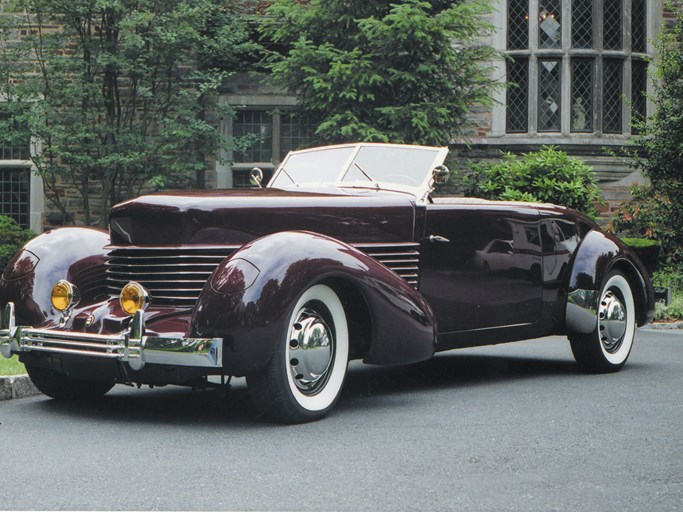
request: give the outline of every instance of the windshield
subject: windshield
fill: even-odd
[[[355,147],[339,147],[316,151],[312,151],[297,153],[293,153],[287,158],[283,167],[285,171],[277,174],[269,186],[280,187],[316,183],[335,182],[340,171],[347,163],[355,151]]]
[[[374,188],[391,188],[396,186],[400,189],[412,189],[429,184],[432,169],[443,162],[448,149],[433,147],[368,143],[317,148],[290,153],[275,174],[268,187],[287,188],[305,186],[319,186],[324,184],[338,186],[358,186]]]

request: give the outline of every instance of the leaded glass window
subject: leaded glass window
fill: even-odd
[[[509,0],[508,5],[508,20],[507,43],[508,49],[524,49],[528,48],[528,40],[529,0]]]
[[[539,91],[538,112],[538,127],[539,131],[550,132],[556,132],[560,131],[561,98],[560,91],[561,69],[560,61],[556,60],[541,60],[539,63],[539,74],[538,87]]]
[[[646,52],[647,35],[646,16],[646,0],[632,0],[632,24],[631,28],[632,40],[632,51],[642,53]]]
[[[618,50],[623,48],[622,23],[623,12],[622,9],[622,0],[605,0],[603,4],[603,47],[607,50]]]
[[[309,126],[301,116],[291,112],[283,112],[280,117],[280,137],[281,151],[280,155],[282,159],[290,151],[299,149],[305,145],[310,138],[310,130]]]
[[[646,86],[645,55],[647,48],[647,0],[507,0],[508,10],[507,45],[510,59],[507,64],[507,79],[512,85],[507,89],[506,133],[597,133],[630,134],[629,119],[646,114],[647,102],[644,93]],[[528,12],[538,19],[538,25],[528,26]],[[624,101],[624,92],[631,92],[631,101]],[[630,40],[624,39],[628,33]]]
[[[646,116],[647,97],[646,93],[647,89],[647,62],[638,60],[632,61],[631,88],[631,103],[632,111],[631,115],[632,121],[632,133],[639,133],[637,126],[638,121],[643,121]]]
[[[12,218],[20,225],[25,228],[29,228],[29,169],[22,167],[0,167],[0,214],[8,216]]]
[[[622,98],[623,90],[622,85],[623,81],[622,77],[623,61],[611,59],[604,59],[603,82],[603,104],[602,108],[603,122],[603,131],[606,133],[621,133],[623,129],[622,124]]]
[[[594,16],[593,11],[593,0],[574,0],[572,3],[572,43],[573,48],[584,49],[588,49],[593,47],[593,33],[594,29],[593,20]]]
[[[30,144],[28,139],[22,139],[17,128],[19,128],[18,123],[12,115],[0,111],[0,160],[28,160],[30,157]],[[25,129],[20,132],[25,134]],[[26,128],[25,124],[21,127]]]
[[[561,14],[562,4],[561,0],[541,0],[539,3],[539,48],[561,48]]]
[[[248,173],[257,164],[264,172],[264,184],[269,181],[279,161],[290,151],[306,147],[310,140],[311,128],[304,118],[291,110],[274,107],[267,109],[253,109],[241,110],[232,116],[231,122],[226,127],[227,135],[232,138],[234,145],[231,156],[232,188],[252,188]]]
[[[572,77],[571,132],[593,132],[593,107],[594,61],[589,59],[572,59]]]
[[[240,145],[234,153],[234,160],[237,162],[270,162],[272,159],[272,117],[269,112],[256,110],[245,110],[237,113],[234,118],[233,129],[233,135]]]
[[[528,131],[528,59],[516,59],[507,63],[507,81],[509,86],[507,90],[507,132],[512,133],[524,133]]]

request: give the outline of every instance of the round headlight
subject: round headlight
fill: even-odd
[[[54,308],[59,311],[64,311],[76,305],[80,299],[80,294],[76,286],[65,280],[59,280],[53,287],[51,293],[51,303]]]
[[[130,282],[123,287],[120,294],[120,304],[122,308],[127,314],[132,315],[139,310],[145,310],[149,304],[150,299],[149,294],[141,284],[134,282]]]

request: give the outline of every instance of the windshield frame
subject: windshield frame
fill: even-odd
[[[276,170],[266,186],[267,188],[296,189],[304,187],[326,187],[379,190],[385,190],[409,193],[419,199],[425,197],[432,190],[431,186],[433,178],[432,171],[435,167],[443,164],[448,153],[448,147],[425,146],[417,145],[377,143],[350,143],[327,146],[322,146],[289,152]],[[380,180],[370,175],[371,179],[363,180],[347,180],[343,179],[353,165],[359,153],[365,147],[404,148],[418,150],[434,151],[434,159],[420,182],[415,185],[409,185]],[[313,182],[291,183],[285,185],[279,184],[276,188],[274,184],[279,178],[291,181],[294,177],[289,178],[286,168],[290,157],[306,153],[311,153],[344,148],[352,148],[352,151],[333,179]]]

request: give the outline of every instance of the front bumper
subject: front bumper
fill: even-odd
[[[73,332],[53,329],[40,329],[27,326],[16,326],[15,322],[14,303],[8,303],[0,321],[0,354],[7,358],[14,354],[33,352],[44,352],[56,354],[69,354],[104,359],[114,359],[128,363],[133,370],[141,370],[147,363],[171,366],[196,367],[213,369],[222,367],[222,359],[223,339],[219,338],[195,338],[152,336],[145,335],[143,311],[138,311],[133,317],[130,329],[121,333],[109,335]]]

